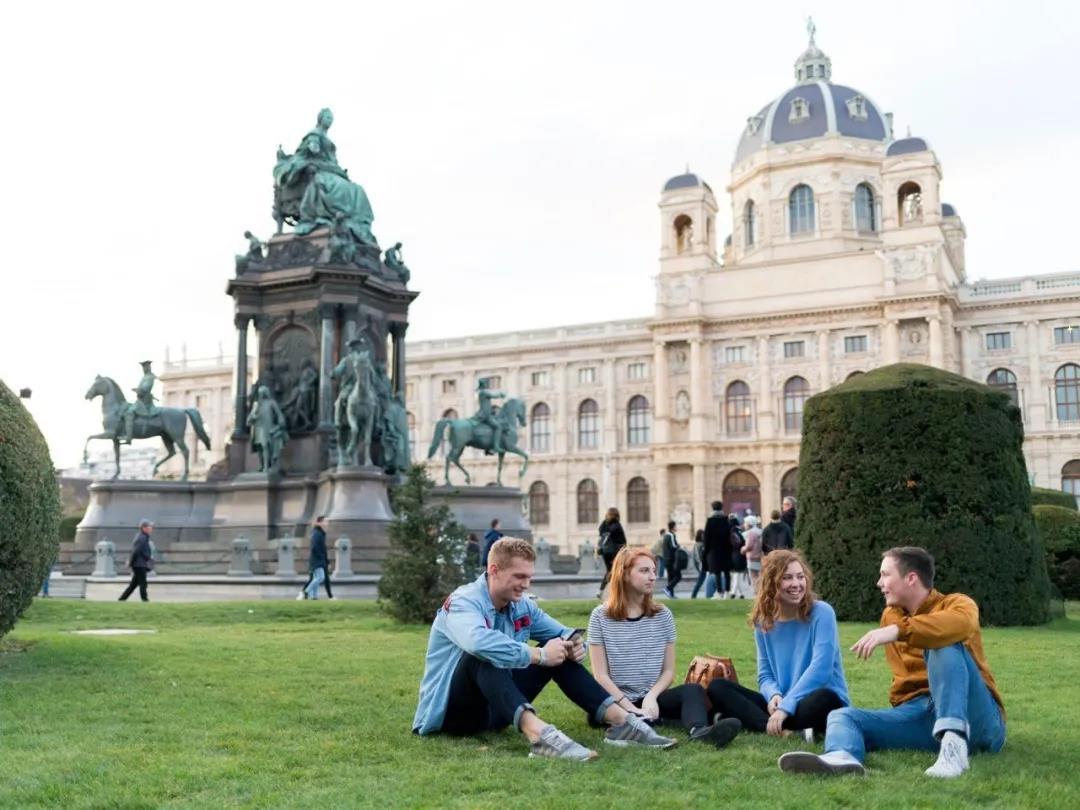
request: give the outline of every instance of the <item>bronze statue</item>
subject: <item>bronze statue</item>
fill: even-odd
[[[287,418],[289,430],[293,432],[311,431],[316,425],[317,390],[318,374],[311,365],[304,365],[301,371],[297,382],[288,395],[282,406]]]
[[[485,455],[503,453],[501,435],[503,426],[496,418],[496,408],[491,400],[504,398],[505,394],[500,391],[490,389],[490,378],[485,378],[478,379],[477,392],[479,403],[479,409],[472,419],[477,425],[486,424],[492,429],[492,441],[490,449],[485,449]]]
[[[251,428],[252,446],[260,455],[260,471],[269,473],[279,471],[280,456],[286,442],[289,438],[284,414],[266,386],[258,386],[256,400],[252,405],[246,421],[247,425]]]
[[[194,408],[157,408],[152,405],[153,400],[151,392],[154,376],[149,371],[149,362],[144,362],[146,373],[137,391],[141,394],[145,388],[145,396],[139,397],[144,406],[149,398],[149,415],[140,415],[137,420],[132,417],[125,435],[135,439],[161,437],[168,454],[155,464],[153,472],[175,455],[178,447],[184,461],[183,480],[187,480],[189,468],[189,454],[184,438],[189,419],[199,441],[209,450],[211,445],[198,410]],[[84,461],[87,457],[87,446],[91,439],[113,440],[116,468],[115,479],[120,475],[120,449],[122,425],[127,427],[129,417],[134,413],[118,384],[110,378],[98,375],[84,397],[89,400],[102,396],[102,415],[105,432],[89,436],[84,445]]]
[[[402,243],[398,241],[395,245],[385,251],[384,260],[387,267],[394,271],[398,278],[403,284],[407,284],[410,278],[410,272],[407,266],[402,261],[401,253]]]
[[[124,415],[124,429],[119,438],[121,444],[130,444],[133,438],[134,420],[136,416],[147,418],[154,416],[161,410],[153,404],[156,400],[151,391],[157,378],[152,372],[151,367],[152,361],[141,361],[143,375],[138,385],[131,390],[136,393],[136,401],[129,405]]]
[[[337,431],[338,455],[338,466],[359,464],[359,447],[363,438],[363,462],[365,466],[371,464],[371,447],[378,407],[370,345],[366,337],[362,335],[347,344],[348,352],[331,373],[331,378],[341,380],[338,396],[335,401],[334,420]]]
[[[259,264],[264,260],[263,243],[249,231],[245,231],[244,236],[249,242],[248,254],[239,255],[235,255],[236,271],[238,275],[246,271],[250,267],[252,263]]]
[[[428,456],[429,460],[437,453],[447,431],[450,445],[446,458],[444,477],[445,485],[450,486],[449,469],[451,462],[465,474],[465,481],[468,485],[471,479],[467,471],[459,462],[465,447],[474,447],[488,452],[493,450],[493,440],[496,432],[502,436],[502,444],[498,453],[496,484],[501,486],[501,474],[505,453],[512,453],[524,459],[518,478],[525,474],[528,464],[528,454],[516,444],[518,427],[526,426],[526,410],[524,401],[512,397],[506,401],[493,418],[496,424],[494,428],[476,418],[460,419],[440,419],[436,424]]]

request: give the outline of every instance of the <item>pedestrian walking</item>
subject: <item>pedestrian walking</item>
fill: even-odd
[[[138,533],[134,539],[131,553],[128,561],[128,565],[132,572],[132,577],[130,582],[118,600],[125,602],[138,587],[141,601],[145,602],[149,601],[148,597],[147,574],[153,567],[152,547],[150,537],[154,529],[154,523],[147,519],[140,521]]]
[[[328,567],[328,555],[326,542],[325,521],[325,516],[317,516],[311,536],[311,544],[309,556],[309,577],[296,600],[308,599],[317,600],[318,588],[321,583],[325,588],[328,599],[334,599],[332,592]]]

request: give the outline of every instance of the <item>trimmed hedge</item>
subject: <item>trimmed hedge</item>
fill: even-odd
[[[8,632],[39,590],[58,549],[58,529],[60,514],[59,492],[47,445],[32,417],[15,395],[0,380],[0,637]]]
[[[1046,488],[1032,487],[1032,502],[1034,506],[1043,505],[1049,505],[1063,508],[1075,511],[1078,509],[1076,499],[1074,496],[1067,492]]]
[[[884,605],[876,585],[882,551],[897,545],[918,545],[927,548],[937,560],[937,588],[943,592],[963,591],[978,602],[983,623],[997,625],[1027,625],[1048,621],[1050,587],[1042,548],[1031,511],[1030,485],[1021,449],[1023,437],[1020,413],[1006,395],[957,375],[917,364],[895,364],[861,375],[813,397],[806,403],[800,462],[800,504],[796,539],[814,567],[817,587],[843,620],[877,621]]]
[[[1046,552],[1046,561],[1048,573],[1051,581],[1059,590],[1064,599],[1080,599],[1080,512],[1062,507],[1050,505],[1037,505],[1032,509]]]

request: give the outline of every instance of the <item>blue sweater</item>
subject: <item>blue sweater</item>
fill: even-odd
[[[793,620],[776,622],[770,631],[764,632],[757,626],[754,631],[757,650],[758,680],[760,690],[767,701],[777,694],[783,695],[779,707],[789,715],[794,713],[799,702],[810,693],[822,688],[828,689],[835,693],[845,705],[850,705],[840,653],[838,631],[834,610],[828,603],[819,600],[814,603],[808,621]]]

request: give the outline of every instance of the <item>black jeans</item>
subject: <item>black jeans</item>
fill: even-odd
[[[738,718],[746,730],[764,733],[769,719],[768,703],[761,693],[723,679],[715,679],[708,685],[707,694],[714,709],[726,717]],[[786,718],[783,724],[783,729],[796,730],[811,728],[819,735],[824,735],[829,712],[844,706],[839,697],[830,690],[822,688],[810,693],[799,702],[794,713]]]
[[[582,665],[569,660],[556,667],[529,666],[521,669],[502,669],[469,654],[464,654],[455,669],[450,686],[447,708],[440,731],[454,735],[470,735],[484,731],[501,729],[519,721],[519,709],[532,708],[530,704],[550,681],[554,681],[563,693],[592,718],[597,718],[601,706],[614,701]]]
[[[138,586],[141,600],[145,602],[148,601],[147,580],[147,569],[143,568],[134,568],[132,571],[132,578],[129,584],[120,597],[118,601],[126,601]]]
[[[328,598],[333,598],[331,587],[329,569],[325,566],[319,566],[323,568],[324,576],[323,584]],[[316,568],[311,570],[309,573],[309,577],[302,589],[302,592],[306,593],[308,587],[311,583]]]
[[[621,550],[622,545],[613,552],[609,554],[602,554],[601,556],[605,566],[605,573],[600,588],[601,592],[607,586],[610,580],[612,566],[616,555]]]
[[[708,713],[705,689],[697,684],[685,684],[669,688],[658,696],[657,701],[660,712],[660,719],[680,721],[683,727],[688,730],[708,725]],[[634,701],[640,709],[641,701]]]
[[[673,592],[675,587],[682,579],[682,572],[678,569],[676,557],[665,557],[665,566],[667,569],[667,588]]]

